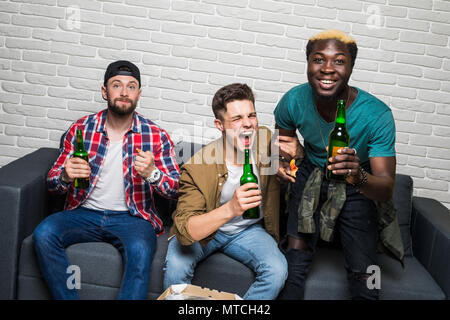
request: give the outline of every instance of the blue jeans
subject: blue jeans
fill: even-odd
[[[151,223],[139,217],[132,216],[128,211],[101,211],[82,208],[78,208],[73,210],[63,211],[53,214],[42,221],[34,231],[33,238],[36,253],[41,272],[52,294],[55,299],[79,299],[77,289],[70,289],[66,282],[71,275],[66,272],[70,264],[64,248],[73,244],[85,242],[106,242],[112,244],[121,254],[124,273],[117,299],[146,299],[148,290],[150,267],[156,247],[156,235]],[[83,273],[81,269],[81,278]]]
[[[374,202],[358,192],[353,186],[346,184],[346,201],[336,221],[333,243],[341,245],[343,252],[349,287],[352,299],[366,299],[373,300],[378,299],[379,289],[369,289],[366,282],[367,268],[372,265],[377,265],[377,243],[378,239],[377,220],[378,213]],[[303,299],[305,282],[320,236],[320,208],[327,199],[329,181],[324,179],[321,186],[320,201],[314,216],[315,226],[315,233],[307,234],[298,232],[298,209],[307,180],[314,167],[306,158],[297,172],[296,182],[291,185],[288,212],[287,235],[291,237],[304,240],[312,252],[290,248],[285,251],[289,266],[289,275],[284,289],[279,298],[283,299]]]
[[[275,241],[259,224],[254,224],[238,234],[231,235],[218,231],[215,237],[211,240],[203,247],[197,242],[189,246],[181,246],[175,237],[170,240],[166,257],[165,268],[164,289],[167,289],[171,284],[191,283],[197,263],[206,258],[214,252],[219,250],[225,254],[243,263],[253,270],[256,274],[256,278],[254,283],[250,287],[243,298],[251,300],[266,300],[275,299],[282,288],[287,277],[287,263],[285,258],[279,250]]]

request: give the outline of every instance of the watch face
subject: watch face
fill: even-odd
[[[153,170],[149,178],[147,179],[151,182],[154,182],[158,180],[160,177],[161,173],[158,169],[154,169],[156,170]]]

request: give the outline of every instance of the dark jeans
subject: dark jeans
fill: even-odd
[[[377,243],[378,239],[377,224],[377,210],[374,203],[356,190],[353,186],[346,184],[346,201],[337,219],[334,230],[334,241],[339,242],[342,247],[350,292],[353,299],[377,299],[379,294],[378,289],[368,289],[366,281],[368,266],[377,264]],[[288,263],[289,272],[285,287],[280,295],[280,299],[303,299],[304,282],[320,236],[320,227],[319,223],[321,206],[326,200],[329,181],[324,178],[321,188],[319,205],[314,217],[316,227],[314,234],[299,233],[297,212],[306,182],[314,167],[306,158],[297,172],[296,182],[291,187],[288,209],[287,236],[304,240],[312,252],[303,250],[288,248],[286,252],[286,256]]]
[[[108,242],[118,249],[122,256],[123,272],[122,282],[117,299],[146,299],[148,290],[150,269],[152,260],[156,247],[156,234],[151,223],[141,218],[133,216],[127,211],[101,211],[82,208],[59,212],[52,215],[43,220],[34,231],[33,238],[36,253],[41,272],[52,294],[55,299],[78,299],[78,293],[76,289],[68,285],[68,279],[73,273],[66,273],[70,264],[64,248],[76,243],[89,242]],[[83,270],[79,270],[81,277],[83,276]]]

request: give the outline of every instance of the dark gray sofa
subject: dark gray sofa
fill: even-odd
[[[41,276],[36,260],[31,236],[34,229],[47,215],[62,209],[64,198],[48,195],[45,184],[46,173],[57,156],[58,149],[42,148],[1,168],[0,169],[0,243],[2,251],[0,258],[0,299],[51,299],[50,294]],[[394,200],[399,211],[399,220],[406,252],[404,270],[398,262],[384,254],[379,254],[379,262],[381,269],[381,299],[450,299],[450,211],[439,202],[431,199],[412,196],[412,179],[408,176],[397,174]],[[81,268],[81,288],[79,292],[81,299],[114,299],[120,285],[122,272],[121,259],[119,254],[113,246],[105,243],[84,243],[70,246],[67,251],[71,263]],[[349,295],[342,253],[336,248],[329,246],[322,246],[318,250],[308,277],[305,293],[305,299],[348,299]],[[254,279],[253,272],[242,264],[220,253],[216,253],[201,263],[197,268],[193,283],[202,286],[243,295]],[[162,293],[163,264],[167,247],[167,233],[158,238],[158,243],[152,266],[148,298],[155,299]],[[176,205],[175,201],[157,198],[156,202],[158,210],[167,228],[171,223],[170,215]],[[185,161],[201,146],[197,145],[177,144],[176,151],[179,164]]]

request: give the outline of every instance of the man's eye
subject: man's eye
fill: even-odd
[[[340,59],[337,59],[336,62],[336,64],[344,64],[344,60]]]
[[[313,62],[320,63],[324,62],[323,61],[323,59],[321,58],[315,58],[314,57]]]
[[[133,90],[137,87],[133,86],[129,86],[130,91],[131,90]]]

